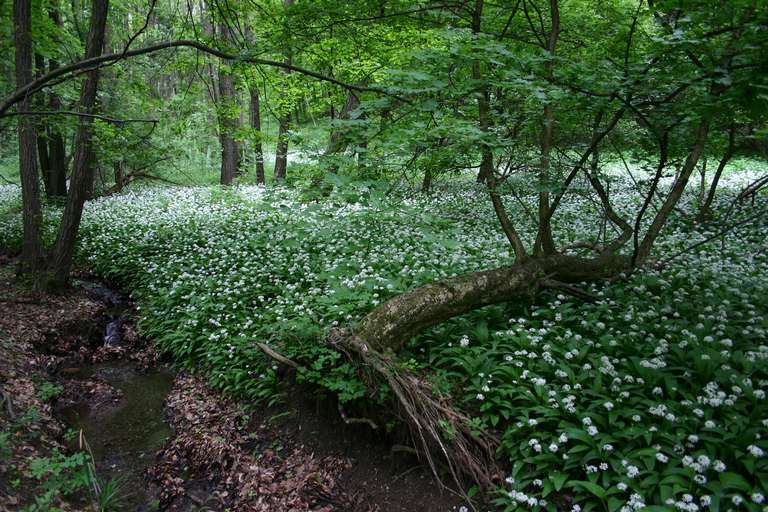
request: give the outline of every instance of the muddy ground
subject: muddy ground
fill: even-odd
[[[14,282],[11,260],[0,261],[0,511],[16,511],[33,502],[46,485],[46,478],[37,478],[30,469],[30,462],[55,452],[72,453],[87,441],[100,481],[117,480],[122,510],[217,511],[335,511],[440,512],[458,510],[462,502],[450,493],[440,491],[428,471],[410,454],[391,450],[391,440],[374,438],[365,425],[346,425],[332,403],[311,398],[311,393],[289,383],[282,404],[271,408],[254,408],[213,391],[201,378],[187,372],[175,372],[134,329],[130,305],[124,305],[122,297],[89,276],[80,276],[73,288],[60,295],[35,295]],[[92,493],[82,491],[68,498],[57,498],[51,505],[66,511],[95,509]],[[105,333],[120,339],[105,346]]]

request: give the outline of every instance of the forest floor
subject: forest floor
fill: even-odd
[[[109,289],[96,286],[90,277],[60,295],[33,294],[13,281],[13,261],[4,258],[0,264],[0,380],[0,511],[24,510],[89,510],[106,505],[106,509],[148,510],[341,511],[456,511],[462,501],[438,488],[430,474],[410,455],[391,451],[386,441],[373,439],[365,427],[344,424],[333,404],[315,399],[295,385],[287,389],[282,404],[261,410],[221,395],[194,374],[171,370],[148,343],[136,335],[131,317],[119,324],[120,343],[104,345],[104,332],[110,318]],[[152,408],[152,390],[138,388],[144,381],[162,395],[157,411]]]

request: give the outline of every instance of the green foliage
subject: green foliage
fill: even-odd
[[[122,486],[122,480],[118,476],[105,481],[101,481],[99,487],[100,491],[97,497],[97,508],[98,512],[112,512],[122,510],[125,502],[125,495]]]
[[[62,386],[54,383],[48,382],[44,382],[38,385],[38,390],[37,394],[41,401],[47,402],[59,395],[63,390]]]
[[[61,497],[68,497],[90,489],[93,477],[89,464],[90,459],[86,453],[80,452],[68,456],[56,451],[50,457],[33,459],[29,462],[29,470],[32,476],[40,482],[40,487],[43,492],[35,498],[35,503],[25,508],[24,512],[54,512],[60,510],[52,505]]]
[[[218,182],[219,134],[232,135],[244,148],[242,185],[252,181],[256,144],[262,144],[270,162],[279,118],[291,117],[289,183],[302,191],[258,188],[132,189],[127,195],[91,202],[85,211],[78,261],[132,289],[141,309],[140,329],[181,364],[204,372],[218,389],[264,403],[279,398],[278,367],[254,343],[263,341],[302,365],[296,377],[337,395],[342,402],[387,402],[387,389],[366,390],[355,368],[322,340],[327,328],[354,323],[385,299],[431,280],[511,262],[511,255],[482,188],[468,186],[463,177],[487,155],[508,180],[498,187],[522,238],[530,245],[538,228],[530,219],[539,192],[564,193],[564,178],[613,115],[618,118],[599,151],[603,162],[614,161],[598,171],[618,212],[636,212],[652,182],[663,133],[669,136],[670,173],[689,153],[699,126],[710,127],[705,154],[718,159],[727,143],[727,127],[736,126],[739,152],[757,154],[767,112],[765,4],[748,0],[714,3],[689,0],[468,2],[454,8],[441,3],[353,0],[285,3],[255,0],[178,16],[176,4],[161,1],[134,45],[176,37],[194,38],[238,57],[226,63],[192,52],[138,58],[102,70],[101,112],[120,119],[156,118],[157,122],[95,122],[96,190],[108,190],[120,175],[198,185]],[[764,424],[765,261],[762,233],[749,225],[739,238],[724,235],[718,251],[708,246],[661,270],[640,272],[610,286],[593,288],[601,300],[587,307],[555,295],[547,303],[487,309],[454,321],[413,341],[403,366],[432,380],[435,391],[459,401],[477,426],[499,431],[502,441],[498,456],[511,467],[510,484],[499,492],[498,506],[614,510],[742,506],[757,510],[766,478]],[[82,54],[87,13],[81,4],[35,3],[33,50],[51,64]],[[552,222],[559,244],[606,238],[608,225],[577,176]],[[684,197],[655,254],[670,254],[712,234],[710,226],[694,226],[687,215],[697,204],[690,192]],[[145,3],[119,0],[110,12],[110,45],[117,48],[143,28]],[[0,243],[13,251],[22,245],[17,188],[0,187]],[[343,113],[350,92],[303,73],[245,62],[252,57],[304,67],[326,77],[379,91],[355,91],[360,105]],[[13,91],[9,15],[0,18],[0,94]],[[740,180],[730,167],[724,178],[733,180],[713,209],[728,212],[736,191],[759,177],[748,170]],[[68,110],[77,110],[78,83],[71,79],[46,90]],[[54,127],[71,136],[78,118],[61,114],[36,120],[39,134]],[[261,128],[238,126],[252,90],[259,90]],[[423,180],[435,195],[415,198],[397,185]],[[216,75],[234,77],[235,96],[222,100]],[[44,222],[46,240],[51,241],[59,207],[47,205]],[[14,159],[0,156],[0,176],[16,181]],[[16,156],[11,137],[0,140],[0,153]],[[545,149],[544,125],[553,127],[552,148]],[[43,384],[39,396],[51,399],[56,388]],[[642,168],[623,170],[625,154]],[[62,24],[52,22],[51,9],[61,13]],[[331,131],[344,143],[329,145]],[[234,37],[220,37],[229,23]]]
[[[0,431],[0,461],[8,458],[11,454],[11,447],[12,449],[11,440],[11,433],[6,431]]]
[[[523,495],[550,508],[569,496],[585,508],[616,509],[641,503],[665,506],[667,499],[684,502],[686,493],[697,499],[758,501],[767,469],[760,453],[768,448],[759,434],[768,415],[764,399],[768,378],[764,364],[766,321],[764,226],[762,219],[668,264],[664,269],[639,272],[606,286],[596,285],[589,290],[600,300],[584,305],[561,295],[543,295],[538,303],[486,308],[448,323],[412,341],[402,358],[404,366],[431,380],[435,391],[451,398],[472,416],[474,426],[498,431],[502,440],[498,456],[509,468],[510,483],[500,490],[498,505],[513,510]],[[132,290],[140,309],[140,330],[183,365],[205,373],[217,388],[263,403],[279,399],[278,366],[254,344],[262,341],[302,365],[296,377],[356,405],[387,404],[387,389],[366,389],[354,367],[323,340],[327,327],[352,324],[385,299],[429,281],[459,273],[503,265],[511,260],[484,190],[463,181],[437,186],[434,196],[388,193],[385,182],[356,182],[342,174],[330,178],[334,190],[305,202],[302,191],[254,187],[141,190],[91,203],[86,210],[78,254],[81,262]],[[710,235],[710,226],[694,226],[688,221],[698,202],[696,189],[686,195],[657,249],[659,255],[670,254]],[[574,195],[554,221],[565,243],[583,239],[593,229],[584,216],[595,206]],[[740,189],[762,173],[751,164],[751,170],[731,170],[723,178],[723,194],[714,207],[725,212]],[[521,219],[536,202],[536,187],[520,183],[518,202],[502,188],[511,215]],[[615,174],[611,185],[615,202],[628,210],[638,201],[632,181]],[[0,231],[1,240],[17,240],[18,216]],[[534,238],[534,225],[521,225],[521,237]]]

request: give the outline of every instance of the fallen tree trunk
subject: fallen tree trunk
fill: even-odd
[[[428,284],[393,298],[374,309],[360,323],[354,334],[375,350],[396,352],[411,338],[428,328],[454,317],[484,306],[506,302],[516,298],[534,295],[542,278],[570,283],[585,281],[593,281],[614,276],[628,268],[629,262],[625,257],[610,255],[592,259],[563,255],[552,255],[547,257],[531,258],[520,264],[467,274]]]
[[[468,480],[486,490],[500,482],[501,473],[494,458],[499,441],[490,433],[479,431],[469,423],[469,418],[451,403],[450,397],[437,395],[429,383],[400,364],[395,355],[412,337],[441,322],[484,306],[533,297],[540,288],[560,288],[566,293],[572,293],[574,287],[567,284],[611,278],[629,268],[629,258],[608,254],[592,259],[559,255],[531,258],[519,264],[467,274],[428,284],[393,298],[374,309],[355,328],[334,330],[329,333],[328,342],[358,364],[365,382],[375,385],[383,380],[392,391],[398,407],[398,415],[409,427],[413,440],[440,482],[435,457],[442,459],[461,492]]]

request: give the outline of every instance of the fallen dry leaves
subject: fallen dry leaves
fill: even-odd
[[[167,400],[167,411],[176,435],[160,454],[159,461],[149,472],[162,485],[161,506],[181,511],[189,500],[216,510],[229,509],[248,512],[285,511],[308,511],[327,512],[339,510],[354,510],[354,502],[339,489],[338,479],[350,466],[350,461],[338,456],[317,457],[302,446],[284,447],[266,424],[254,424],[241,405],[216,393],[199,377],[184,374],[177,377],[174,388]],[[197,496],[201,493],[209,495],[206,501]]]

